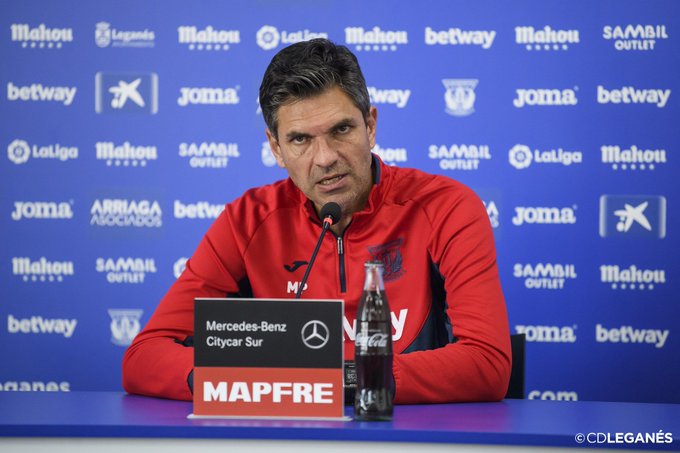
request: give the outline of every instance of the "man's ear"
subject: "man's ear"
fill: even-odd
[[[273,135],[267,127],[265,133],[270,145],[273,154],[278,164],[282,168],[287,168],[283,159],[278,141]]]
[[[376,140],[377,115],[377,109],[375,106],[371,106],[366,121],[367,130],[369,141],[370,147],[372,150],[375,146]]]

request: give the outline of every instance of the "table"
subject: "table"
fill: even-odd
[[[349,451],[353,448],[387,451],[440,450],[452,451],[452,447],[489,451],[500,448],[526,451],[528,447],[557,447],[636,448],[680,450],[680,405],[667,404],[617,403],[612,402],[508,400],[496,403],[480,403],[396,406],[392,422],[344,422],[340,421],[187,419],[192,410],[192,403],[128,395],[122,392],[0,392],[0,451],[34,451],[49,446],[49,451],[93,451],[118,451],[164,445],[162,451],[187,451],[187,444],[199,442],[204,452],[211,445],[224,452],[224,442],[254,451],[275,445],[281,451]],[[672,437],[672,444],[632,444],[623,442],[624,433],[660,434],[661,439]],[[577,442],[576,434],[584,434],[582,443]],[[347,406],[347,416],[353,413]],[[618,432],[621,442],[616,443]]]

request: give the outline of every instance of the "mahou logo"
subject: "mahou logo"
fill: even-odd
[[[634,145],[626,148],[616,145],[603,145],[601,148],[601,160],[603,164],[611,165],[612,170],[654,170],[658,166],[667,163],[667,155],[665,149],[647,149],[638,147]]]
[[[407,150],[404,148],[382,148],[377,142],[375,146],[372,150],[372,152],[379,156],[386,164],[391,165],[395,165],[399,163],[404,163],[408,161]]]
[[[514,225],[519,226],[526,224],[576,224],[576,216],[575,214],[576,206],[573,207],[565,207],[561,208],[553,207],[515,207],[515,216],[511,219]]]
[[[39,219],[64,220],[73,218],[73,201],[66,202],[23,201],[14,201],[14,209],[10,217],[16,221],[28,219]]]
[[[666,283],[666,274],[664,269],[644,269],[638,268],[635,264],[626,268],[618,265],[611,265],[607,264],[600,266],[600,276],[601,282],[610,285],[611,289],[632,290],[653,290],[658,286]]]
[[[20,44],[22,48],[57,49],[61,49],[64,44],[73,42],[73,28],[49,28],[45,24],[41,24],[36,27],[32,27],[28,24],[10,24],[11,36],[11,40]]]
[[[157,272],[156,264],[154,258],[142,258],[121,257],[117,258],[97,258],[96,263],[96,271],[106,275],[107,282],[113,284],[139,284],[144,283],[147,274]]]
[[[147,200],[105,199],[96,199],[93,204],[90,210],[91,218],[89,225],[99,227],[126,227],[149,228],[160,228],[162,225],[162,211],[157,201]]]
[[[95,144],[96,154],[96,159],[105,162],[107,166],[122,167],[145,167],[149,161],[154,161],[158,159],[158,151],[156,146],[148,146],[134,145],[127,141],[121,144],[117,144],[113,142],[98,142]]]
[[[361,27],[347,27],[344,29],[345,33],[345,41],[347,45],[354,46],[355,50],[360,51],[396,51],[400,45],[404,45],[408,44],[408,32],[401,30],[382,30],[379,26],[375,26],[368,30]]]
[[[541,29],[537,29],[531,26],[519,26],[515,28],[515,40],[517,44],[525,46],[526,50],[547,51],[561,51],[568,50],[570,45],[577,44],[580,42],[579,31],[574,29],[562,30],[556,30],[549,26],[546,26]]]
[[[27,257],[14,257],[12,260],[12,274],[20,278],[25,282],[62,282],[66,277],[74,276],[74,263],[71,261],[49,261],[44,256],[35,261]]]
[[[428,146],[428,157],[433,160],[439,160],[439,165],[442,170],[477,170],[481,162],[491,160],[490,148],[489,145],[462,144],[444,145],[433,145]]]
[[[57,160],[63,162],[78,158],[78,148],[66,146],[60,144],[42,145],[31,145],[27,142],[23,140],[17,139],[10,143],[7,150],[9,160],[18,165],[25,163],[32,157],[34,159],[44,159]]]
[[[224,51],[228,50],[235,44],[240,43],[240,30],[225,30],[215,29],[211,25],[199,30],[196,26],[178,26],[178,36],[179,44],[186,44],[189,50]]]
[[[540,289],[559,290],[563,289],[566,281],[576,279],[577,277],[574,264],[558,264],[546,263],[528,264],[516,263],[513,267],[513,276],[524,281],[524,284],[527,289]]]

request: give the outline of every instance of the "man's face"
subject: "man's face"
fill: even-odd
[[[373,183],[371,167],[372,160],[370,151],[375,145],[377,111],[373,106],[367,119],[340,88],[333,87],[316,96],[281,106],[278,111],[278,138],[272,136],[269,130],[266,131],[273,153],[279,165],[287,170],[290,177],[297,186],[313,203],[318,213],[325,202],[334,201],[340,205],[344,217],[364,208]]]

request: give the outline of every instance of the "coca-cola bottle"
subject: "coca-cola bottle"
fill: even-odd
[[[357,383],[355,398],[355,419],[364,421],[383,420],[391,420],[393,412],[394,383],[392,373],[392,349],[391,316],[387,298],[384,290],[383,275],[384,267],[382,262],[376,261],[365,262],[365,270],[366,274],[363,294],[358,306],[356,331],[355,352]]]

